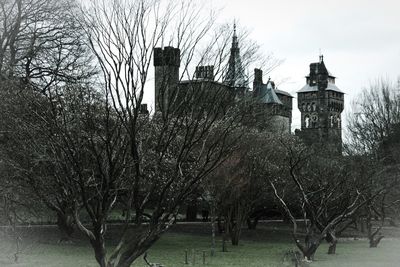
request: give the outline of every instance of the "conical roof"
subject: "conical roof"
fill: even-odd
[[[259,102],[267,104],[283,104],[277,95],[270,81],[267,82],[269,83],[260,85],[257,89],[256,97],[257,97]]]

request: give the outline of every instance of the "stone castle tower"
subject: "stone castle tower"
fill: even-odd
[[[341,116],[344,106],[344,93],[335,85],[335,78],[327,69],[321,55],[319,62],[310,64],[310,72],[306,79],[306,84],[298,93],[298,107],[301,113],[301,131],[297,131],[296,134],[302,137],[307,144],[319,145],[325,149],[331,149],[341,153],[342,147],[341,124]]]
[[[169,104],[174,96],[177,92],[177,88],[179,81],[180,55],[180,49],[171,47],[165,47],[164,49],[160,48],[155,48],[154,51],[155,82],[155,112],[162,111],[168,108]]]
[[[253,96],[256,101],[255,105],[258,112],[261,116],[257,116],[257,124],[265,122],[266,126],[277,132],[283,132],[290,133],[291,129],[292,117],[292,101],[293,97],[288,93],[284,91],[278,89],[273,81],[269,78],[266,84],[263,81],[263,71],[260,69],[254,69],[253,93],[252,91]],[[267,118],[267,121],[264,121],[263,116]]]

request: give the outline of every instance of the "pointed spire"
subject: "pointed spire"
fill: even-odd
[[[237,30],[236,21],[237,20],[234,20],[233,31],[234,29],[233,33],[232,44],[232,48],[237,48],[239,47],[237,33],[236,28]]]
[[[233,30],[232,44],[231,51],[228,66],[228,70],[224,79],[224,83],[228,84],[230,86],[237,88],[248,88],[248,77],[246,74],[241,61],[239,43],[236,30],[237,29],[236,24],[236,20],[234,21]]]

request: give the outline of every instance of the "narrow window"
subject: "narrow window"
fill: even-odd
[[[305,118],[305,126],[306,128],[310,128],[310,119],[307,115]]]

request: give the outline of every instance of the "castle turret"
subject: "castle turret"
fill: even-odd
[[[301,133],[298,134],[302,136],[306,143],[322,145],[326,149],[329,147],[341,153],[342,144],[341,127],[341,116],[344,106],[344,94],[335,84],[335,77],[329,73],[326,67],[322,55],[319,62],[310,64],[310,72],[306,79],[306,84],[298,93],[298,107],[301,113]]]
[[[262,128],[268,128],[271,130],[290,133],[291,129],[292,101],[292,97],[289,93],[277,89],[275,83],[269,79],[265,85],[263,82],[263,73],[261,69],[254,69],[253,96],[255,101],[254,114],[259,114],[256,119],[258,126]]]
[[[167,109],[172,97],[177,94],[179,79],[180,55],[180,49],[171,47],[165,47],[164,49],[160,48],[155,48],[154,51],[155,80],[155,112],[163,111],[163,110]]]

